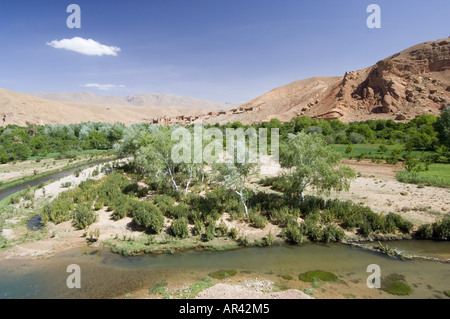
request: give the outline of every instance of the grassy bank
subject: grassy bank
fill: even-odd
[[[433,164],[429,166],[429,171],[413,172],[409,172],[405,170],[398,171],[396,176],[399,181],[404,183],[421,184],[429,186],[443,187],[447,188],[450,187],[450,164]]]
[[[211,250],[218,251],[238,248],[239,244],[234,241],[221,238],[217,238],[208,242],[203,242],[199,236],[195,236],[184,239],[178,239],[169,235],[162,234],[160,235],[145,235],[138,238],[117,238],[106,240],[103,244],[104,247],[111,249],[112,252],[126,256],[130,256],[142,254],[148,254],[152,253],[156,254],[161,253],[170,253],[181,252],[191,250]]]

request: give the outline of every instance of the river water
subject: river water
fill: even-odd
[[[392,274],[404,275],[408,284],[413,287],[413,293],[403,298],[447,298],[442,292],[450,289],[450,264],[422,260],[403,261],[380,254],[341,244],[307,244],[299,246],[255,247],[216,252],[200,251],[191,251],[173,254],[149,255],[130,257],[118,255],[106,250],[97,250],[88,247],[69,250],[47,259],[29,260],[5,259],[0,265],[0,298],[108,298],[123,296],[127,293],[148,288],[159,281],[173,282],[182,279],[192,283],[205,277],[208,273],[222,269],[235,269],[240,273],[250,273],[255,277],[290,275],[297,280],[299,274],[318,269],[333,272],[345,281],[358,283],[358,290],[368,289],[365,281],[369,275],[366,271],[369,264],[380,265],[382,277]],[[81,289],[67,289],[66,280],[69,275],[66,271],[69,264],[78,264],[81,270]],[[433,246],[433,242],[409,241],[408,252],[413,253]],[[438,243],[440,252],[450,253],[450,242]]]

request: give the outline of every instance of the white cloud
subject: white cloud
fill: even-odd
[[[53,47],[53,48],[70,50],[81,54],[93,56],[97,56],[108,55],[117,56],[117,53],[122,50],[118,47],[104,45],[94,40],[90,39],[86,39],[78,37],[75,37],[71,39],[54,40],[46,44]]]
[[[89,84],[85,84],[84,87],[92,88],[96,88],[100,90],[106,91],[117,88],[123,88],[127,87],[124,85],[106,84],[92,83],[87,83]]]

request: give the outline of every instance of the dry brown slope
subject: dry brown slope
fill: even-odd
[[[312,78],[296,81],[284,86],[275,89],[249,102],[242,105],[235,110],[234,114],[228,113],[208,120],[205,122],[216,122],[223,123],[235,121],[240,121],[245,124],[267,121],[273,118],[277,118],[283,121],[288,121],[294,116],[303,114],[313,106],[320,99],[327,94],[330,90],[338,85],[342,77],[314,77]]]
[[[416,45],[383,60],[368,68],[347,73],[342,77],[318,77],[297,81],[271,91],[241,106],[232,114],[221,115],[207,120],[208,123],[225,123],[231,121],[240,121],[246,124],[270,120],[275,117],[283,121],[289,121],[293,116],[305,115],[315,118],[331,119],[335,118],[346,122],[373,119],[384,119],[409,120],[426,113],[439,114],[441,109],[450,103],[450,39],[441,39]]]
[[[4,89],[0,89],[0,116],[6,115],[6,124],[11,124],[24,125],[28,122],[37,124],[76,123],[92,121],[107,122],[111,123],[118,122],[129,124],[136,122],[143,122],[162,117],[170,117],[182,115],[197,115],[207,113],[208,110],[200,108],[192,108],[188,109],[171,106],[160,107],[156,106],[133,106],[111,105],[84,103],[58,102],[37,97]]]
[[[438,115],[441,109],[450,102],[450,39],[440,39],[419,44],[391,56],[366,69],[346,73],[339,86],[330,91],[307,115],[322,118],[338,118],[347,122],[357,120],[363,120],[371,118],[378,118],[404,120],[409,120],[421,115],[429,113]]]
[[[32,92],[31,95],[50,100],[62,102],[97,104],[132,106],[142,106],[173,107],[173,106],[185,109],[206,109],[210,111],[219,111],[231,109],[234,104],[221,103],[194,98],[161,93],[149,93],[126,96],[101,95],[90,92]]]

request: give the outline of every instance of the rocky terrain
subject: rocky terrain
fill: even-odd
[[[270,120],[275,117],[283,121],[289,121],[293,116],[306,115],[314,118],[337,119],[347,122],[370,119],[379,119],[410,120],[420,115],[430,113],[438,115],[441,109],[450,103],[450,38],[418,44],[391,56],[366,69],[348,72],[342,77],[318,77],[294,82],[282,87],[273,90],[237,108],[220,115],[206,119],[208,123],[225,123],[231,121],[240,121],[245,124]]]

